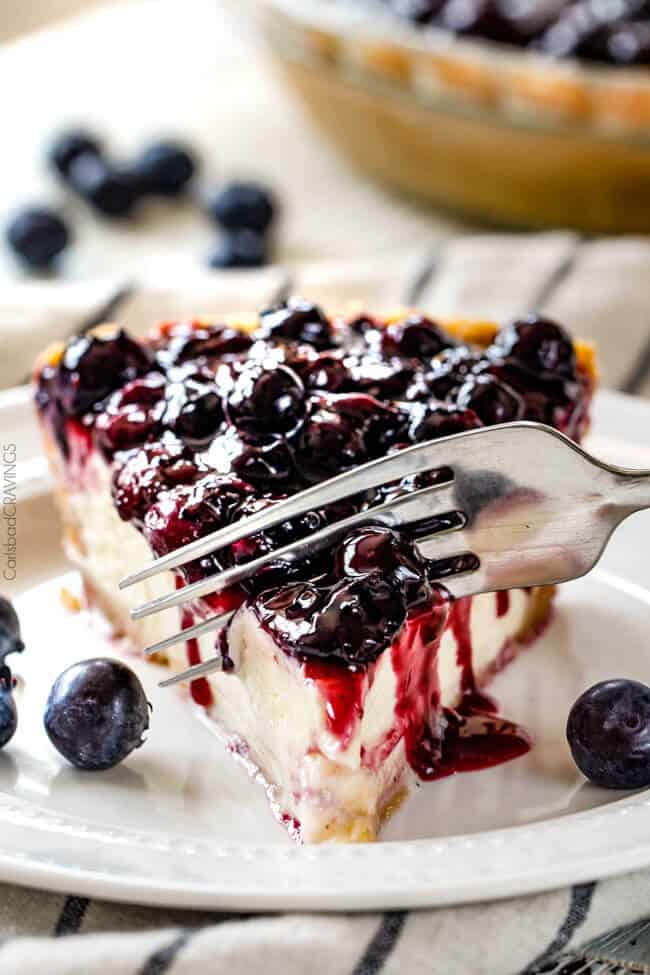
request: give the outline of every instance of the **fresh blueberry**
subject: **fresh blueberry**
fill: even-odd
[[[22,260],[31,267],[41,269],[50,266],[66,247],[70,238],[68,229],[62,218],[55,212],[46,208],[32,207],[24,210],[17,214],[8,225],[6,232],[8,243]]]
[[[149,705],[140,681],[131,670],[119,661],[106,658],[95,658],[72,665],[57,678],[48,698],[44,720],[45,729],[53,745],[72,765],[85,770],[103,770],[115,766],[144,743],[144,734],[149,726]]]
[[[0,669],[0,748],[4,747],[10,740],[16,731],[18,718],[16,706],[12,691],[13,687],[13,680],[9,667],[3,666]]]
[[[612,679],[595,684],[581,695],[572,707],[567,724],[566,735],[574,760],[583,774],[598,785],[614,789],[635,789],[650,786],[650,687],[636,681],[625,679]]]
[[[224,234],[215,250],[209,259],[209,266],[215,269],[243,269],[260,267],[266,265],[268,254],[267,243],[263,235],[256,231],[247,229],[243,229]]]
[[[100,213],[109,217],[124,217],[130,214],[136,202],[138,194],[137,185],[128,173],[119,171],[94,154],[82,153],[73,159],[68,168],[68,179],[71,187]]]
[[[275,206],[271,193],[264,187],[252,182],[233,182],[227,186],[211,200],[208,206],[208,212],[218,224],[228,230],[251,230],[263,235],[268,230],[274,218]]]
[[[50,162],[64,180],[68,179],[69,168],[74,159],[81,155],[86,155],[101,157],[102,149],[100,141],[91,133],[80,129],[64,131],[55,139],[48,152],[48,158]]]
[[[162,141],[148,146],[130,169],[130,173],[140,192],[148,194],[173,197],[181,193],[194,176],[197,166],[195,159],[190,151],[184,146],[172,141]]]
[[[16,612],[10,601],[4,597],[0,595],[0,666],[4,666],[6,657],[10,654],[23,651],[24,647],[21,637],[20,623]]]

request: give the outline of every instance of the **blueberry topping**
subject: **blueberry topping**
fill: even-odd
[[[258,436],[247,440],[231,427],[224,436],[214,441],[208,458],[216,457],[220,451],[227,460],[226,468],[233,471],[239,477],[259,485],[259,488],[270,487],[278,491],[277,482],[285,482],[294,476],[294,455],[287,441],[279,436],[271,435]],[[217,469],[223,469],[220,463]]]
[[[414,409],[410,410],[409,439],[414,442],[428,441],[477,428],[483,425],[473,409],[458,409],[452,406],[429,406],[417,403]]]
[[[264,235],[269,228],[274,218],[275,208],[273,197],[265,187],[249,182],[236,182],[228,185],[210,201],[208,208],[209,213],[218,224],[229,231],[249,230]]]
[[[285,304],[265,310],[260,317],[260,326],[255,336],[263,340],[289,340],[310,345],[320,351],[331,348],[336,344],[330,323],[321,309],[316,305],[297,297],[292,297]]]
[[[130,170],[130,174],[140,193],[172,197],[176,196],[183,192],[193,177],[197,167],[192,153],[184,146],[172,141],[163,141],[147,146]]]
[[[487,425],[511,422],[522,418],[524,410],[523,400],[513,389],[490,375],[475,375],[468,378],[458,391],[457,404],[462,410],[472,410],[478,417],[481,422]]]
[[[181,364],[189,360],[205,360],[220,359],[240,355],[248,350],[252,343],[251,338],[243,331],[214,323],[194,322],[172,324],[166,331],[164,340],[156,354],[157,360],[164,369]]]
[[[388,325],[382,335],[382,349],[385,354],[424,359],[438,355],[442,350],[453,345],[453,341],[433,322],[421,316],[411,316],[405,320]]]
[[[80,129],[62,132],[51,145],[48,155],[49,160],[62,178],[67,181],[70,165],[75,159],[83,154],[100,158],[102,154],[102,147],[100,141],[91,133]]]
[[[34,207],[23,210],[12,218],[6,229],[7,241],[16,254],[29,266],[36,269],[48,268],[69,244],[70,236],[66,223],[56,212],[45,208]]]
[[[144,735],[148,728],[150,707],[139,679],[128,667],[116,660],[105,658],[95,658],[72,665],[59,676],[51,689],[45,711],[44,726],[52,744],[69,762],[80,769],[94,771],[108,769],[120,763],[134,750],[144,743]]]
[[[499,332],[488,353],[513,362],[532,373],[545,377],[575,379],[575,352],[571,338],[562,327],[550,320],[536,316],[531,316],[524,319],[518,320]]]
[[[261,622],[289,654],[341,659],[348,667],[364,666],[373,660],[388,646],[400,627],[409,609],[426,599],[430,593],[424,563],[415,553],[412,547],[388,528],[367,528],[352,534],[336,551],[334,577],[329,584],[297,582],[278,589],[261,593],[252,603]]]
[[[269,370],[262,365],[252,365],[242,371],[227,400],[226,407],[228,418],[243,435],[272,434],[290,435],[295,432],[301,424],[305,413],[305,393],[304,386],[298,375],[289,367],[281,365]]]
[[[136,523],[158,556],[165,554],[348,469],[416,443],[522,417],[541,417],[570,433],[582,415],[591,389],[586,375],[567,366],[556,332],[543,320],[521,320],[484,352],[454,343],[434,322],[416,316],[393,324],[384,336],[382,321],[364,316],[353,322],[331,321],[317,305],[295,298],[262,314],[259,327],[250,335],[210,321],[165,322],[151,339],[136,343],[120,332],[88,334],[69,341],[59,365],[48,365],[40,372],[37,401],[63,446],[81,427],[113,461],[113,496],[120,518]],[[359,669],[389,645],[412,606],[429,597],[430,570],[442,576],[451,566],[421,564],[413,543],[420,533],[433,531],[431,519],[401,537],[382,528],[360,529],[341,544],[303,560],[276,560],[226,598],[245,599],[289,653],[338,659],[343,665]],[[388,485],[287,522],[185,565],[180,572],[187,583],[276,550],[295,539],[309,537],[335,518],[343,518],[429,484],[445,483],[452,475],[445,469],[405,476]],[[457,527],[451,515],[435,518],[435,529]],[[291,647],[298,634],[301,648]]]
[[[225,419],[220,396],[213,380],[197,370],[193,370],[189,375],[179,376],[177,381],[170,382],[165,391],[165,408],[161,418],[162,425],[173,433],[182,441],[195,449],[206,447],[216,435]]]
[[[474,369],[478,359],[471,350],[465,346],[460,346],[456,348],[446,349],[433,359],[429,370],[415,377],[413,384],[407,391],[406,399],[417,399],[434,397],[440,400],[451,398]]]
[[[130,214],[137,199],[137,185],[128,173],[117,170],[95,154],[83,153],[72,159],[68,169],[68,180],[71,186],[90,204],[101,214],[108,217],[125,217]]]
[[[123,330],[110,333],[99,333],[76,336],[67,343],[57,375],[56,391],[61,405],[67,415],[76,416],[84,414],[114,390],[148,371],[150,367],[150,356],[143,346],[129,337]]]
[[[581,695],[573,706],[569,715],[566,734],[574,760],[583,774],[598,785],[614,789],[640,789],[650,785],[650,687],[636,681],[624,679],[612,679],[595,684]]]
[[[314,401],[302,432],[298,449],[299,465],[304,476],[311,482],[318,482],[366,461],[368,457],[362,429],[355,422],[354,416],[341,410],[336,399],[324,396]]]
[[[265,237],[257,231],[246,229],[228,232],[222,237],[216,249],[209,258],[209,266],[215,269],[241,269],[261,267],[267,263],[268,247]]]

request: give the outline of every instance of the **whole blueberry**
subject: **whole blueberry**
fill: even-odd
[[[484,424],[488,425],[512,422],[522,418],[524,410],[524,404],[522,398],[511,387],[488,374],[481,374],[468,377],[460,388],[457,395],[457,405],[460,409],[473,411]]]
[[[488,357],[495,357],[515,364],[537,375],[552,379],[574,379],[576,362],[573,342],[567,332],[556,322],[536,315],[532,315],[513,322],[498,333],[488,352]]]
[[[0,666],[4,666],[5,658],[10,654],[17,652],[22,652],[24,645],[22,641],[19,619],[13,606],[9,600],[0,595]]]
[[[83,770],[104,770],[117,765],[144,742],[144,734],[149,726],[149,705],[140,681],[131,670],[119,661],[106,658],[94,658],[72,665],[58,677],[51,689],[45,710],[44,726],[52,744],[70,763]]]
[[[8,667],[2,666],[0,669],[0,748],[4,747],[10,740],[16,731],[18,718],[16,706],[12,691],[13,685],[13,681],[11,673]]]
[[[636,681],[625,679],[612,679],[595,684],[581,695],[571,709],[566,728],[567,738],[574,760],[585,776],[598,785],[615,789],[636,789],[650,786],[650,687]]]
[[[68,179],[71,186],[101,214],[111,217],[122,217],[130,214],[137,199],[138,193],[137,185],[128,172],[119,171],[95,154],[83,153],[73,159],[68,168]]]
[[[267,261],[267,244],[265,238],[258,231],[243,229],[224,234],[208,262],[210,267],[217,269],[241,269],[262,267]]]
[[[81,129],[66,130],[59,134],[50,147],[48,154],[48,158],[51,164],[65,181],[67,180],[69,168],[73,160],[84,154],[100,157],[102,153],[101,142],[91,133]]]
[[[266,368],[262,365],[251,365],[240,373],[226,402],[226,415],[242,434],[249,436],[259,434],[280,434],[287,436],[294,433],[301,425],[305,412],[305,388],[298,375],[289,367],[282,365],[272,368]]]
[[[162,141],[147,146],[131,168],[130,173],[141,193],[173,197],[181,193],[193,177],[197,168],[195,158],[188,148],[173,141]]]
[[[272,195],[265,187],[253,182],[231,182],[208,203],[208,212],[217,223],[228,230],[252,230],[262,234],[268,230],[274,218],[275,206]]]
[[[255,333],[255,338],[274,341],[285,340],[311,345],[319,351],[332,348],[336,342],[329,320],[319,306],[298,296],[292,296],[285,303],[265,309],[260,315],[260,325]]]
[[[62,252],[68,244],[70,237],[67,225],[57,213],[47,208],[33,207],[19,212],[11,221],[6,230],[8,243],[22,260],[31,267],[39,269],[48,267]]]

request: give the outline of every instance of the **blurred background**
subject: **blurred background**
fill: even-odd
[[[633,392],[645,388],[650,358],[650,70],[534,56],[475,37],[454,39],[362,11],[356,0],[331,4],[318,0],[51,0],[3,0],[0,15],[0,88],[5,94],[0,219],[0,281],[17,285],[0,293],[0,335],[13,334],[15,365],[0,377],[5,385],[19,380],[46,337],[67,333],[101,311],[103,301],[138,279],[140,295],[153,295],[129,318],[130,304],[120,306],[120,317],[130,327],[165,316],[255,309],[288,287],[336,307],[353,299],[373,309],[413,301],[434,315],[506,318],[534,308],[554,314],[573,332],[601,343],[604,383]],[[195,171],[176,193],[142,192],[121,216],[111,218],[92,196],[105,181],[131,179],[142,160],[162,142],[188,153]],[[240,238],[222,212],[233,183],[255,187],[254,223],[259,223],[259,191],[273,202],[269,228]],[[83,190],[52,164],[53,147],[79,128],[101,143],[101,163],[82,166]],[[648,0],[624,0],[644,5],[639,37],[650,31]],[[237,198],[235,228],[247,223]]]

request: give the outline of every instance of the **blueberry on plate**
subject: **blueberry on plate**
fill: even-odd
[[[209,259],[209,266],[215,269],[235,269],[254,268],[263,266],[267,260],[267,245],[264,237],[259,233],[252,230],[240,230],[225,234]]]
[[[59,676],[52,687],[47,703],[44,720],[45,729],[54,747],[73,765],[83,770],[103,770],[116,766],[144,742],[144,734],[149,726],[149,704],[139,680],[132,670],[117,660],[106,658],[94,658],[72,665]]]
[[[598,785],[614,789],[638,789],[650,786],[650,687],[634,680],[612,679],[595,684],[581,695],[572,707],[567,724],[566,735],[574,760],[585,776]]]
[[[13,689],[13,680],[10,669],[3,665],[0,669],[0,748],[4,747],[11,739],[15,733],[18,719],[16,706],[12,691]]]
[[[128,172],[117,170],[95,154],[83,153],[73,159],[68,168],[68,180],[72,188],[98,211],[105,216],[114,217],[126,216],[130,214],[138,196],[137,186]]]
[[[197,166],[194,156],[185,146],[172,141],[161,141],[148,146],[130,169],[130,174],[141,193],[173,197],[181,193],[194,176]]]
[[[24,645],[21,638],[20,623],[16,612],[10,601],[4,597],[0,595],[0,666],[4,666],[5,658],[10,654],[23,651]]]
[[[63,179],[67,181],[69,168],[73,160],[82,154],[86,154],[101,157],[102,149],[100,141],[90,132],[80,129],[72,129],[61,132],[56,138],[50,147],[48,154],[49,161]]]
[[[30,267],[36,269],[44,269],[50,266],[66,247],[71,237],[66,224],[56,212],[43,207],[29,207],[17,213],[6,228],[7,241],[16,254]]]
[[[275,205],[272,195],[264,186],[251,182],[233,182],[228,185],[209,202],[208,211],[212,218],[221,226],[227,230],[248,230],[263,234],[269,229],[275,214]]]

